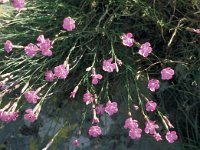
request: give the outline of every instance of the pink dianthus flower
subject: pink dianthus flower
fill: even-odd
[[[49,70],[45,72],[45,80],[51,82],[53,81],[55,76],[53,72],[50,70]]]
[[[37,102],[39,98],[37,95],[37,92],[35,91],[29,91],[24,94],[24,95],[26,99],[29,103],[33,103],[33,104],[37,103]]]
[[[26,109],[25,113],[26,112],[25,116],[24,114],[24,119],[29,121],[32,122],[33,122],[37,119],[32,109]]]
[[[41,35],[37,38],[38,44],[37,45],[39,46],[42,53],[42,55],[47,56],[52,56],[52,53],[51,48],[53,48],[52,45],[52,43],[49,38],[45,39],[44,36],[45,35]]]
[[[148,42],[145,43],[141,45],[138,53],[144,57],[146,57],[152,52],[152,48],[150,43]]]
[[[83,100],[86,104],[87,105],[93,102],[94,100],[94,95],[89,92],[85,93],[83,96]]]
[[[172,78],[174,74],[174,70],[170,67],[166,67],[168,68],[164,68],[161,72],[161,79],[165,80],[169,80],[172,79]]]
[[[16,121],[16,120],[18,116],[18,112],[14,112],[4,111],[0,111],[0,120],[7,123],[14,121]]]
[[[154,137],[156,141],[158,141],[162,140],[162,138],[160,134],[158,133],[154,133],[153,137]]]
[[[54,69],[54,72],[55,76],[56,76],[61,79],[66,79],[69,73],[69,70],[64,66],[66,65],[58,65],[60,66],[56,66]]]
[[[150,120],[146,122],[146,126],[144,131],[146,132],[144,133],[151,134],[155,134],[156,133],[156,129],[160,127],[155,123],[157,122],[153,121]]]
[[[160,88],[160,84],[159,80],[155,79],[151,79],[150,81],[149,79],[148,85],[148,89],[149,87],[150,91],[154,92],[158,89]]]
[[[26,55],[30,56],[28,57],[32,57],[36,56],[36,55],[38,51],[39,50],[37,46],[32,43],[29,44],[24,48]]]
[[[91,126],[88,132],[90,136],[95,137],[97,137],[101,135],[102,133],[101,128],[98,126]]]
[[[116,104],[116,102],[112,102],[109,100],[106,105],[105,110],[106,114],[107,112],[109,116],[111,116],[116,113],[118,112],[117,102]]]
[[[7,53],[10,53],[12,51],[13,45],[11,41],[9,40],[7,40],[4,45],[4,48]]]
[[[176,131],[169,131],[165,134],[167,135],[165,136],[168,142],[170,143],[174,143],[174,140],[175,142],[178,138]]]
[[[100,74],[93,73],[91,76],[92,76],[92,84],[96,85],[97,83],[98,85],[99,80],[101,80],[103,76]]]
[[[70,17],[68,17],[64,19],[63,24],[63,28],[68,31],[71,31],[75,29],[75,20]]]
[[[111,58],[107,60],[104,60],[103,63],[103,70],[110,73],[111,72],[113,72],[116,67],[116,64],[111,62],[114,60]]]
[[[151,110],[151,112],[155,111],[156,107],[157,107],[157,103],[156,103],[152,101],[148,101],[146,104],[146,111],[150,112]]]
[[[133,37],[132,33],[126,33],[128,34],[123,34],[121,37],[123,45],[126,46],[130,47],[133,46],[133,45],[135,41],[132,37]]]
[[[103,104],[98,105],[95,109],[97,114],[101,115],[104,114],[105,110],[105,108]]]
[[[25,0],[12,0],[11,2],[14,8],[18,10],[20,10],[24,8],[25,6]]]
[[[130,117],[126,119],[124,127],[125,129],[129,129],[138,128],[138,121],[136,120],[134,120]]]
[[[130,130],[129,133],[130,138],[134,140],[137,139],[141,138],[141,136],[142,130],[139,128],[134,128]]]

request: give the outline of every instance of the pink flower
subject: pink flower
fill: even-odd
[[[17,117],[19,116],[18,113],[19,112],[11,112],[11,119],[12,121],[16,121]]]
[[[7,122],[11,122],[11,119],[10,112],[5,111],[1,111],[0,116],[1,121],[9,123]]]
[[[166,67],[168,68],[164,68],[161,72],[161,79],[165,80],[169,80],[173,78],[172,77],[174,74],[174,70],[170,67]]]
[[[101,128],[98,126],[91,126],[88,133],[89,133],[89,135],[93,137],[96,137],[100,136],[102,132],[101,133]]]
[[[126,46],[130,47],[133,46],[133,45],[135,41],[132,37],[133,37],[132,33],[126,33],[128,34],[123,34],[121,37],[123,45]]]
[[[75,20],[70,17],[68,17],[64,19],[63,24],[63,28],[68,31],[73,31],[71,30],[75,29]]]
[[[160,134],[158,133],[154,133],[153,137],[157,140],[155,141],[159,141],[163,139],[162,138]]]
[[[49,70],[45,72],[45,80],[51,82],[53,81],[55,76],[51,70]]]
[[[13,0],[11,1],[13,6],[13,7],[17,9],[18,10],[20,10],[25,7],[25,0]]]
[[[54,48],[52,47],[52,43],[49,39],[45,39],[44,36],[45,35],[41,35],[37,38],[38,44],[37,45],[39,46],[42,53],[42,55],[47,56],[52,56],[52,53],[51,48]]]
[[[37,46],[32,43],[31,43],[27,45],[24,50],[25,50],[26,55],[30,56],[28,57],[33,57],[37,54],[38,50],[39,50]]]
[[[156,107],[157,107],[157,103],[156,103],[152,101],[148,101],[146,104],[146,111],[150,112],[151,110],[151,112],[155,111]]]
[[[146,122],[146,126],[144,131],[146,132],[144,133],[151,134],[155,134],[156,133],[156,129],[160,127],[155,123],[157,122],[153,121],[150,120]]]
[[[74,139],[73,144],[75,147],[79,147],[80,145],[80,141],[78,139]]]
[[[147,57],[152,51],[151,44],[148,42],[145,43],[140,46],[139,53],[141,55],[144,57]]]
[[[89,92],[85,93],[83,96],[83,100],[86,104],[87,105],[93,102],[94,101],[94,97],[93,94],[92,94]]]
[[[198,34],[200,34],[200,29],[194,29],[193,31]]]
[[[111,62],[114,60],[111,58],[107,60],[104,60],[103,63],[103,70],[109,72],[113,72],[116,67],[116,64]]]
[[[134,120],[130,117],[126,119],[124,127],[125,129],[129,129],[138,128],[138,121],[136,120]]]
[[[134,128],[130,130],[129,133],[130,138],[134,140],[137,139],[141,138],[141,136],[142,130],[139,128]]]
[[[69,70],[64,66],[66,65],[58,65],[60,66],[56,66],[54,69],[54,72],[55,76],[56,76],[61,79],[66,79],[69,73]]]
[[[14,112],[4,111],[0,111],[0,120],[4,122],[7,122],[8,123],[12,121],[16,121],[16,120],[18,116],[18,112]]]
[[[37,119],[32,109],[26,109],[26,111],[24,112],[28,113],[24,115],[24,119],[29,121],[32,122],[33,122]]]
[[[158,89],[160,88],[160,84],[159,80],[155,79],[151,79],[150,81],[149,79],[148,85],[148,89],[149,87],[150,91],[154,92]]]
[[[100,74],[93,73],[91,76],[92,76],[92,84],[96,85],[97,83],[98,85],[99,80],[101,80],[103,76]]]
[[[37,96],[37,92],[35,91],[29,91],[24,94],[24,95],[26,99],[29,103],[33,103],[34,104],[38,102],[36,101],[40,98]]]
[[[168,131],[166,134],[165,138],[166,138],[169,143],[174,143],[174,140],[175,142],[178,138],[176,131]]]
[[[95,109],[97,114],[102,115],[104,114],[105,110],[105,108],[103,104],[98,105]]]
[[[7,40],[4,45],[4,48],[7,53],[10,53],[12,51],[13,45],[11,41],[9,40]]]
[[[105,112],[109,114],[109,116],[111,116],[116,113],[118,112],[118,110],[117,103],[115,102],[111,102],[110,99],[107,103],[105,108]]]
[[[53,54],[51,50],[45,50],[47,51],[42,51],[42,55],[44,56],[48,56],[49,57],[53,55],[51,54]]]

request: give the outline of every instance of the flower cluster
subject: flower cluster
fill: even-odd
[[[24,47],[25,54],[29,57],[33,57],[37,55],[38,51],[41,51],[43,56],[52,56],[52,53],[51,48],[54,48],[52,47],[52,43],[49,39],[45,39],[44,36],[45,35],[40,35],[37,39],[38,42],[37,45],[33,44],[34,43],[29,43],[28,45]],[[12,49],[16,47],[15,44],[14,46],[10,40],[7,40],[4,45],[4,48],[7,53],[9,53],[13,50]],[[21,47],[23,47],[22,45]]]
[[[132,33],[129,33],[121,35],[122,43],[125,46],[131,47],[136,43],[140,45],[138,53],[142,56],[146,58],[147,57],[152,53],[152,48],[150,43],[148,42],[141,44],[137,43],[132,37],[133,37]],[[129,134],[129,135],[131,138],[132,139],[136,139],[141,137],[142,130],[138,128],[138,124],[137,120],[132,120],[132,118],[130,116],[125,122],[124,128],[129,129],[130,129]],[[147,119],[147,117],[146,115],[145,118],[147,120],[145,130],[144,128],[145,133],[153,135],[157,142],[158,141],[162,140],[162,138],[160,134],[156,132],[156,128],[157,129],[160,127],[155,123],[157,122]],[[161,79],[164,80],[171,80],[174,74],[174,70],[170,67],[165,67],[167,68],[162,69],[161,74]],[[151,92],[156,92],[160,87],[160,81],[157,79],[150,79],[148,82],[148,87]],[[175,131],[168,131],[165,137],[169,143],[172,143],[177,140],[178,137]],[[147,101],[146,106],[146,110],[147,112],[151,112],[155,111],[157,107],[157,103],[151,100],[146,99]],[[163,121],[171,128],[173,128],[173,126],[169,121],[166,117],[163,117]],[[137,108],[136,111],[138,108],[137,106]]]
[[[47,70],[45,73],[45,80],[51,82],[53,82],[54,78],[56,77],[60,79],[66,79],[69,73],[69,68],[67,67],[63,64],[61,65],[59,65],[54,68],[54,72],[50,70]]]
[[[110,117],[116,114],[119,110],[117,102],[109,100],[109,97],[107,93],[107,103],[101,103],[102,97],[98,96],[96,89],[101,83],[104,77],[101,73],[102,70],[107,73],[118,72],[119,68],[117,67],[122,65],[122,61],[118,59],[116,55],[113,52],[111,58],[101,60],[101,70],[96,71],[94,62],[88,70],[92,72],[87,73],[87,77],[89,77],[89,81],[87,85],[89,85],[92,87],[87,87],[87,92],[83,94],[82,101],[86,104],[88,108],[92,108],[93,117],[91,122],[92,126],[89,128],[88,133],[90,136],[95,138],[102,135],[102,130],[99,124],[100,120],[98,115],[106,115]],[[39,51],[42,55],[48,57],[53,56],[52,47],[53,49],[53,42],[49,38],[45,38],[43,34],[38,36],[36,44],[32,43],[27,44],[27,46],[23,46],[25,54],[29,57],[36,57]],[[40,90],[27,90],[26,88],[26,92],[22,92],[27,102],[33,104],[37,104],[33,109],[29,108],[25,110],[24,119],[30,122],[34,122],[37,120],[43,101],[38,102],[40,98],[38,95]],[[159,127],[156,121],[151,120],[147,117],[145,113],[151,113],[157,110],[157,103],[151,100],[146,99],[146,111],[142,109],[142,112],[146,121],[144,130],[143,131],[147,134],[149,134],[154,137],[156,141],[163,140],[161,136],[157,131]],[[65,80],[68,76],[71,69],[69,69],[70,62],[68,65],[69,58],[67,57],[66,61],[56,66],[51,70],[47,69],[44,73],[44,79],[48,82],[54,82],[55,78],[61,79]],[[146,58],[153,52],[150,42],[146,42],[142,44],[138,43],[134,38],[132,33],[128,33],[121,36],[122,44],[127,47],[131,47],[135,45],[139,47],[138,54]],[[139,126],[138,120],[133,120],[130,114],[129,117],[125,121],[124,128],[129,130],[129,137],[134,140],[141,138],[142,134],[142,130]],[[7,122],[15,121],[18,116],[18,112],[13,109],[6,110],[2,109],[0,112],[0,120]],[[70,17],[66,17],[63,21],[63,25],[62,26],[64,30],[71,31],[75,30],[76,27],[75,20]],[[167,67],[162,69],[161,74],[161,80],[168,80],[172,79],[175,73],[171,67]],[[151,92],[155,92],[159,90],[161,82],[157,79],[150,79],[148,82],[148,88]],[[168,130],[165,136],[166,140],[170,143],[172,143],[178,139],[176,131],[170,131]],[[22,10],[25,6],[25,0],[12,0],[12,5],[18,10]],[[12,49],[18,47],[9,40],[7,40],[4,45],[5,53],[11,53]],[[71,93],[70,96],[71,98],[75,98],[77,92],[82,81],[82,79]],[[163,120],[169,128],[174,128],[173,127],[166,117],[162,117]],[[78,139],[73,140],[73,145],[77,147],[81,145]],[[135,106],[135,110],[139,109],[139,106]]]
[[[16,120],[18,116],[18,112],[16,112],[2,111],[0,109],[0,119],[1,121],[9,123],[9,122],[16,121]]]
[[[136,120],[134,120],[130,117],[126,119],[124,127],[126,129],[130,129],[129,132],[129,134],[130,138],[134,140],[137,139],[141,138],[142,131],[143,130],[139,128],[138,125],[138,121]]]
[[[45,39],[44,36],[45,35],[40,35],[37,39],[38,43],[39,44],[37,44],[40,49],[42,53],[42,55],[47,56],[52,56],[52,53],[51,48],[53,48],[52,45],[52,43],[49,38]]]
[[[131,47],[135,44],[133,43],[137,43],[133,37],[132,33],[126,33],[128,34],[124,34],[121,36],[122,42],[122,44],[125,46]],[[148,58],[148,55],[152,52],[152,48],[150,43],[148,42],[145,43],[140,45],[138,53],[142,56],[146,58],[147,56]]]
[[[145,132],[145,133],[154,135],[158,135],[155,137],[158,137],[159,133],[156,132],[156,128],[157,129],[160,127],[155,123],[157,122],[149,120],[146,122],[146,126],[144,130]],[[156,138],[157,142],[158,140],[158,138]],[[162,140],[162,138],[159,139],[160,140]]]

